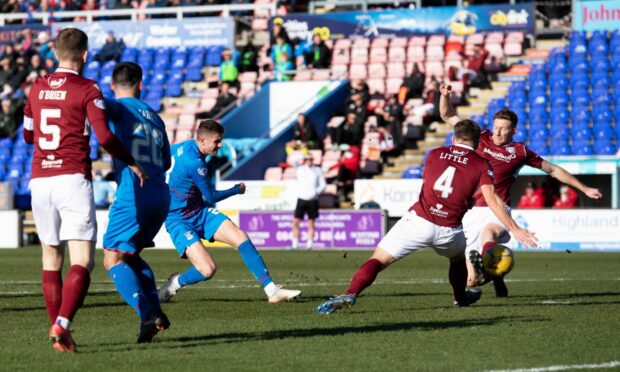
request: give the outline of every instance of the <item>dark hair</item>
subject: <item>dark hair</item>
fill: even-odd
[[[59,59],[64,60],[69,60],[75,62],[83,63],[83,59],[82,59],[84,52],[88,50],[88,36],[83,31],[76,28],[65,28],[61,30],[56,39],[56,47]]]
[[[210,119],[200,121],[198,127],[196,135],[199,136],[211,134],[216,133],[220,135],[223,135],[225,131],[224,127],[217,121]]]
[[[142,76],[143,72],[141,67],[137,64],[132,62],[122,62],[117,64],[114,68],[112,76],[112,80],[114,84],[120,87],[129,88],[135,89],[142,80]]]
[[[516,128],[518,121],[518,117],[514,111],[507,109],[502,109],[495,113],[493,117],[494,120],[501,119],[510,121],[512,128]]]
[[[454,137],[459,140],[464,141],[473,142],[475,148],[479,142],[480,134],[480,128],[477,123],[468,119],[458,121],[454,127]]]

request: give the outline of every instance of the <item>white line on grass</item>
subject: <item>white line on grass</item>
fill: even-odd
[[[601,278],[551,278],[547,279],[543,278],[534,278],[530,279],[506,279],[506,282],[511,282],[515,283],[522,282],[562,282],[585,281],[620,281],[620,278],[609,278],[605,279]],[[374,284],[444,284],[449,282],[445,279],[435,278],[422,278],[420,279],[399,280],[381,279]],[[0,280],[0,285],[40,285],[42,281],[36,280]],[[226,279],[216,279],[208,281],[211,283],[216,282],[234,283],[243,282],[248,283],[255,282],[255,280],[249,279],[245,280],[241,279],[230,280]],[[306,284],[300,280],[290,279],[285,283],[300,285],[315,285],[313,284]],[[97,284],[112,285],[112,281],[92,281],[91,284]],[[317,283],[317,285],[325,285],[338,284],[335,282],[331,282],[327,283]],[[163,283],[167,282],[167,280],[158,280],[157,282]]]
[[[486,372],[534,372],[557,371],[569,370],[584,369],[603,369],[612,368],[620,366],[620,361],[612,361],[607,363],[595,364],[569,365],[559,365],[546,367],[542,367],[521,369],[490,370]]]
[[[231,284],[215,284],[214,281],[208,281],[206,285],[202,286],[188,286],[183,290],[199,290],[222,289],[244,289],[257,288],[261,287],[252,280],[225,280],[223,279],[219,282],[226,282]],[[447,284],[449,281],[442,279],[425,279],[403,280],[387,280],[378,280],[372,285],[401,285],[424,284]],[[312,282],[312,283],[289,280],[285,284],[298,287],[315,287],[338,286],[345,286],[351,283],[348,281]],[[41,294],[40,289],[33,291],[0,291],[0,295],[9,296],[22,296],[26,295]],[[5,284],[41,284],[37,281],[0,281],[0,285]],[[579,279],[557,278],[549,280],[558,281],[595,281],[601,279]],[[88,292],[95,293],[115,293],[116,289],[92,289]],[[506,280],[512,282],[542,282],[547,280],[524,279]],[[91,284],[106,286],[110,286],[114,283],[106,281],[95,281]],[[620,278],[614,278],[608,280],[620,280]],[[559,304],[563,302],[554,302],[553,304]],[[550,304],[553,302],[542,302]],[[238,284],[240,283],[249,283],[247,284]]]

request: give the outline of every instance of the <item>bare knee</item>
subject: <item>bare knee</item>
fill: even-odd
[[[199,265],[196,266],[196,268],[206,279],[210,279],[211,278],[215,275],[217,268],[215,262],[204,262]]]
[[[121,263],[125,262],[125,255],[122,254],[118,252],[108,250],[104,250],[103,257],[103,262],[105,270],[108,271],[113,267]]]

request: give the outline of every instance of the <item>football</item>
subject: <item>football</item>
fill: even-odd
[[[483,257],[483,264],[486,271],[489,274],[496,277],[503,276],[509,273],[512,269],[514,265],[514,256],[512,251],[508,247],[501,245],[495,245],[486,251]]]

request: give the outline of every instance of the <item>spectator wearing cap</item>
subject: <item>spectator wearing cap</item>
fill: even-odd
[[[291,41],[287,32],[283,26],[283,18],[278,17],[273,20],[272,27],[272,31],[270,35],[270,45],[273,47],[277,42],[277,37],[282,37],[285,43],[291,44]]]
[[[106,40],[99,53],[95,56],[95,60],[101,63],[113,60],[118,61],[120,58],[122,53],[125,48],[125,45],[122,39],[117,41],[114,35],[113,31],[109,31],[107,35]]]
[[[329,68],[331,63],[331,51],[325,44],[325,43],[318,34],[313,34],[313,42],[309,50],[304,55],[306,64],[308,68],[313,69],[322,69]]]
[[[529,182],[526,187],[524,194],[522,195],[518,204],[517,208],[522,209],[531,209],[544,208],[544,198],[543,194],[542,189],[536,187],[536,186],[533,182]]]
[[[294,215],[292,234],[292,248],[297,250],[299,245],[300,225],[306,214],[308,218],[307,223],[308,228],[307,232],[306,249],[312,249],[314,241],[315,231],[314,221],[319,215],[319,196],[324,190],[326,186],[326,182],[321,169],[313,164],[313,158],[311,154],[306,154],[302,165],[298,166],[296,170],[297,180],[297,187],[298,197]]]
[[[222,50],[222,61],[220,65],[219,74],[219,78],[222,83],[227,83],[233,86],[238,86],[238,69],[233,58],[232,52],[228,49]]]

